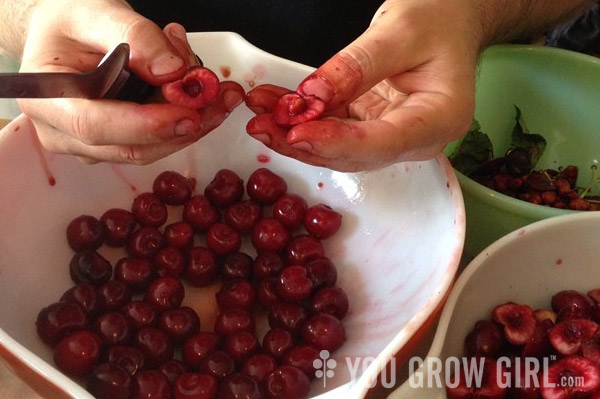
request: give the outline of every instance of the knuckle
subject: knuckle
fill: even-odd
[[[120,162],[133,164],[136,165],[144,165],[148,163],[144,158],[142,153],[139,147],[131,145],[118,146],[119,151],[118,158]]]
[[[123,35],[124,38],[129,41],[141,37],[147,37],[158,29],[156,25],[151,21],[137,14],[131,21],[125,25]]]
[[[88,111],[84,109],[82,109],[71,115],[71,126],[70,130],[75,138],[79,140],[82,143],[88,145],[97,145],[102,144],[101,138],[98,134],[98,130],[93,128],[93,124],[90,121],[90,115]]]

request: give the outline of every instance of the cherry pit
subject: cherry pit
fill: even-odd
[[[100,216],[81,215],[71,219],[66,228],[66,243],[74,252],[67,271],[74,283],[57,301],[40,310],[36,322],[37,333],[42,341],[53,349],[54,363],[59,370],[82,383],[96,399],[243,399],[302,399],[308,397],[315,374],[313,363],[324,349],[332,353],[346,341],[346,333],[343,322],[349,310],[348,296],[337,284],[337,268],[326,255],[322,241],[337,233],[341,226],[342,215],[326,204],[310,204],[298,194],[290,193],[285,179],[268,168],[260,168],[251,173],[246,182],[234,171],[222,168],[200,192],[194,180],[174,171],[165,171],[157,176],[150,191],[136,195],[129,209],[113,207]],[[194,307],[203,305],[186,301],[186,291],[214,287],[217,316],[213,326],[202,320]]]

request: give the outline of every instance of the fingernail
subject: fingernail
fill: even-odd
[[[264,144],[268,146],[270,146],[271,142],[271,138],[268,134],[264,134],[258,133],[260,134],[253,134],[252,137],[260,141]]]
[[[319,76],[312,75],[305,79],[299,86],[298,90],[301,94],[306,95],[313,95],[321,99],[326,102],[330,102],[333,97],[334,93],[334,89],[330,82],[324,78]]]
[[[180,57],[170,53],[165,53],[158,58],[153,61],[150,66],[150,70],[153,75],[158,76],[164,75],[175,72],[184,66],[184,61]]]
[[[168,33],[177,40],[182,48],[179,48],[180,52],[183,48],[187,53],[189,65],[193,66],[197,65],[202,66],[201,60],[197,56],[191,49],[187,41],[187,33],[184,27],[178,24],[174,24],[168,28]]]
[[[197,132],[200,128],[200,124],[189,119],[184,119],[179,121],[178,121],[175,127],[174,131],[176,136],[182,136],[191,134]]]
[[[303,141],[302,141],[295,143],[291,144],[292,147],[299,150],[303,151],[312,152],[312,151],[314,147],[309,142]]]
[[[241,104],[243,100],[243,96],[238,92],[232,90],[224,92],[224,96],[223,99],[225,107],[229,110],[231,110]]]

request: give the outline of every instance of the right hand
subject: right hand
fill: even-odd
[[[52,152],[77,155],[85,163],[104,161],[122,163],[147,164],[164,157],[197,141],[219,125],[233,109],[243,101],[244,89],[234,82],[222,82],[218,99],[208,107],[199,111],[166,103],[141,104],[114,100],[58,99],[20,99],[19,104],[23,112],[31,119],[44,148]],[[128,42],[131,50],[129,68],[147,83],[157,86],[182,77],[189,66],[197,64],[197,60],[187,41],[184,28],[177,24],[169,24],[163,31],[154,23],[138,14],[123,0],[39,0],[32,11],[26,36],[21,65],[21,72],[86,72],[96,67],[105,53],[120,42]]]

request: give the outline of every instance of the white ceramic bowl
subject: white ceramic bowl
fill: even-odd
[[[197,144],[154,164],[142,167],[104,164],[85,166],[70,156],[53,155],[41,149],[27,119],[22,116],[6,127],[0,136],[0,227],[0,356],[13,370],[42,395],[51,398],[93,399],[83,388],[53,367],[51,350],[37,338],[34,321],[41,308],[57,300],[70,285],[68,265],[72,253],[66,244],[65,227],[72,218],[84,213],[98,216],[110,207],[129,207],[133,198],[141,192],[150,190],[153,179],[163,170],[173,170],[197,178],[198,187],[204,187],[219,168],[235,169],[245,180],[255,168],[266,166],[287,179],[290,192],[301,194],[311,203],[325,202],[343,213],[343,226],[338,235],[326,241],[326,250],[340,270],[339,284],[350,294],[351,311],[346,320],[348,342],[334,355],[340,365],[325,387],[316,382],[311,395],[323,398],[360,398],[367,392],[369,382],[393,355],[414,347],[442,305],[456,272],[463,245],[465,220],[461,193],[451,167],[444,156],[426,162],[399,164],[376,172],[347,174],[310,166],[278,155],[245,134],[245,125],[251,116],[250,111],[242,106],[233,112],[224,124]],[[213,71],[230,71],[229,79],[238,81],[248,89],[255,84],[272,83],[294,88],[312,69],[272,56],[252,46],[237,35],[229,33],[190,34],[191,45]],[[377,358],[377,362],[359,373],[352,382],[344,358],[354,359],[369,356]],[[196,309],[214,305],[212,301],[207,304],[191,303]]]
[[[571,214],[543,220],[526,226],[507,235],[492,244],[473,260],[457,280],[440,318],[438,328],[423,368],[417,370],[413,386],[418,384],[420,377],[426,382],[429,369],[427,363],[433,365],[432,359],[440,359],[442,364],[450,357],[462,357],[465,338],[478,320],[489,318],[495,306],[510,301],[529,305],[535,309],[549,309],[551,296],[559,291],[572,289],[584,292],[600,287],[598,260],[600,253],[596,232],[600,226],[600,212]],[[408,380],[387,399],[446,399],[447,395],[443,387],[435,386],[413,387]]]

